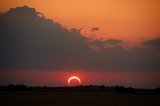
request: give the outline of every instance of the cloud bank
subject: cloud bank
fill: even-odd
[[[10,9],[9,11],[0,14],[0,70],[61,70],[70,70],[75,69],[79,70],[102,71],[160,71],[160,56],[159,47],[157,43],[154,44],[153,41],[146,41],[141,44],[146,45],[150,45],[155,47],[155,49],[147,48],[143,47],[139,47],[127,49],[119,44],[123,43],[123,40],[111,39],[104,41],[96,41],[88,42],[87,38],[81,36],[80,31],[74,28],[70,30],[64,28],[58,23],[56,23],[50,19],[46,19],[44,15],[38,12],[33,8],[25,6],[23,7],[18,7],[14,9]],[[100,53],[91,48],[90,45],[93,45],[98,47],[103,47],[102,49]],[[105,49],[103,45],[115,45],[114,47],[110,48],[105,47]],[[100,28],[93,28],[92,31],[98,31]]]

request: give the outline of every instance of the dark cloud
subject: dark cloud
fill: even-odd
[[[93,27],[91,30],[91,32],[96,32],[100,30],[99,27]]]
[[[113,47],[123,43],[123,41],[118,39],[109,39],[107,40],[102,40],[104,41],[100,40],[95,40],[90,42],[90,45],[94,46],[100,49],[104,49],[109,46]]]
[[[143,42],[144,45],[152,47],[156,47],[156,48],[160,49],[160,37],[155,39],[149,40],[147,40]]]
[[[123,43],[123,41],[118,39],[109,39],[104,42],[107,44],[118,44]]]
[[[43,14],[37,12],[34,8],[30,8],[26,6],[23,7],[19,7],[12,9],[5,13],[0,14],[0,70],[8,69],[13,70],[19,69],[26,70],[63,70],[78,69],[98,71],[143,71],[141,70],[148,71],[160,71],[159,63],[160,63],[159,53],[150,49],[141,47],[127,49],[120,45],[124,41],[114,39],[110,39],[105,41],[94,41],[91,43],[100,47],[104,45],[118,45],[112,48],[104,48],[102,52],[97,52],[89,47],[91,42],[88,42],[86,38],[79,33],[80,30],[74,28],[70,30],[64,28],[59,24],[49,19],[46,19]]]
[[[43,17],[39,17],[35,9],[25,6],[23,7],[19,7],[15,9],[12,9],[9,11],[0,15],[0,46],[1,51],[0,58],[0,66],[2,70],[3,68],[10,69],[14,69],[12,68],[19,69],[23,68],[25,69],[29,68],[30,69],[52,68],[61,68],[64,64],[64,67],[69,67],[66,65],[70,65],[73,64],[69,62],[78,60],[83,52],[88,52],[89,50],[87,44],[87,43],[84,37],[80,36],[80,34],[74,31],[63,28],[59,24],[52,21]]]

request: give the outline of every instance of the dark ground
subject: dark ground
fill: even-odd
[[[0,106],[160,106],[160,96],[152,95],[138,95],[120,94],[112,94],[94,93],[62,93],[44,92],[0,92]]]

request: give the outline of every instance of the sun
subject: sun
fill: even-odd
[[[73,76],[69,78],[68,81],[68,85],[70,85],[70,81],[73,80],[78,80],[79,83],[81,83],[81,79],[80,78],[76,76]]]

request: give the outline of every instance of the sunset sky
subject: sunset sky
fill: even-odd
[[[1,0],[0,7],[0,11],[3,12],[7,10],[12,7],[13,8],[17,6],[21,6],[25,5],[30,6],[35,8],[39,11],[43,13],[46,17],[50,18],[57,22],[61,23],[64,27],[66,27],[71,28],[69,27],[83,28],[87,31],[91,29],[93,27],[99,27],[100,29],[96,37],[98,37],[102,36],[106,38],[113,38],[122,39],[130,41],[140,41],[145,39],[154,38],[160,35],[160,1],[158,0],[39,0]]]
[[[4,23],[0,27],[1,45],[0,49],[5,52],[0,53],[0,84],[18,83],[22,83],[30,85],[38,85],[61,86],[67,85],[67,79],[73,75],[78,75],[81,79],[83,84],[95,84],[99,85],[103,84],[107,86],[116,85],[120,85],[138,87],[145,87],[152,88],[160,85],[160,6],[160,0],[0,0],[0,13],[7,13],[0,15],[0,23]],[[52,19],[54,23],[50,24],[49,22],[41,21],[36,21],[40,19],[36,17],[31,18],[24,15],[27,10],[26,14],[31,15],[29,12],[35,14],[38,12],[44,13],[45,19]],[[80,33],[80,37],[74,37],[73,32],[65,32],[65,27],[69,31],[73,28]],[[15,15],[10,11],[9,13],[10,8],[15,8],[18,7],[23,7],[12,11],[15,11]],[[54,36],[52,41],[51,34],[59,36],[59,37]],[[20,18],[13,19],[18,14]],[[59,23],[62,27],[61,28],[55,23]],[[29,35],[34,35],[32,40],[32,36],[26,37]],[[42,32],[37,32],[36,28]],[[25,5],[32,9],[26,8]],[[27,19],[26,23],[22,22]],[[35,13],[33,9],[37,9]],[[71,36],[69,38],[65,35]],[[23,36],[19,36],[20,33]],[[25,25],[30,25],[26,27]]]

